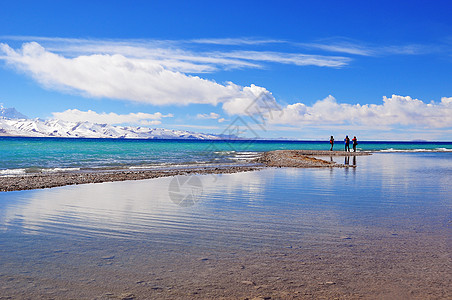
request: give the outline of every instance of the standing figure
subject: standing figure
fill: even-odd
[[[347,135],[344,140],[345,144],[345,150],[346,152],[350,152],[350,148],[349,146],[350,140],[348,136],[349,135]]]
[[[333,135],[332,137],[331,135],[330,142],[330,146],[331,144],[330,151],[333,151],[334,141]]]
[[[356,136],[354,136],[353,140],[352,138],[353,146],[353,152],[356,152],[356,147],[358,144]]]

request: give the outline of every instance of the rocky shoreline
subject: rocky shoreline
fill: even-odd
[[[266,167],[293,167],[300,168],[341,167],[355,167],[321,159],[316,157],[331,156],[352,156],[369,155],[369,153],[359,152],[324,151],[292,150],[279,150],[262,153],[264,154],[253,162],[257,164],[247,166],[227,165],[221,165],[214,167],[180,168],[175,169],[143,170],[118,170],[102,172],[91,172],[61,173],[47,174],[43,173],[14,176],[6,176],[0,177],[0,191],[4,192],[11,191],[38,189],[49,188],[70,185],[107,182],[131,180],[139,180],[180,175],[201,174],[223,174],[252,171],[260,170]]]

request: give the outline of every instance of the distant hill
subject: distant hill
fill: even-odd
[[[90,138],[113,138],[148,139],[195,139],[200,140],[229,138],[223,135],[206,134],[193,132],[182,130],[175,130],[156,128],[125,126],[117,126],[87,122],[71,122],[59,120],[52,120],[30,119],[13,108],[5,108],[1,105],[0,126],[0,136],[46,137],[67,137]]]
[[[6,108],[2,105],[0,103],[0,117],[15,119],[28,119],[28,117],[19,112],[14,108]]]

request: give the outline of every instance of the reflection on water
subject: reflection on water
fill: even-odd
[[[450,236],[452,168],[452,153],[379,154],[350,159],[356,168],[299,169],[293,168],[271,168],[260,171],[223,175],[209,175],[82,185],[41,190],[0,193],[0,297],[31,299],[128,299],[132,293],[138,299],[244,298],[250,295],[269,295],[273,298],[288,298],[286,292],[303,291],[292,296],[297,299],[305,292],[312,298],[331,298],[333,288],[338,289],[336,294],[348,296],[351,289],[356,297],[382,299],[400,298],[400,291],[406,291],[406,298],[447,298],[450,279],[447,240]],[[193,206],[180,205],[180,199],[191,199]],[[387,297],[381,297],[380,290],[386,290]],[[332,285],[322,284],[331,281],[338,282]],[[344,157],[334,157],[342,162]],[[279,289],[284,293],[274,295]]]
[[[31,191],[0,193],[0,232],[22,236],[51,236],[74,240],[96,237],[145,240],[184,245],[195,240],[197,244],[209,247],[221,246],[254,247],[258,244],[277,248],[279,239],[312,241],[320,235],[336,235],[338,231],[351,226],[364,228],[369,224],[385,228],[397,226],[401,229],[410,226],[428,227],[447,218],[445,213],[451,206],[450,185],[452,181],[452,162],[450,153],[434,154],[381,154],[360,157],[359,167],[353,169],[351,178],[348,169],[269,169],[261,171],[222,175],[207,175],[199,176],[202,193],[194,206],[182,207],[175,204],[168,189],[172,178],[82,185]],[[357,165],[356,157],[352,155],[352,165]],[[349,164],[350,157],[346,157],[345,163]]]
[[[344,159],[344,164],[346,165],[350,165],[350,156],[345,156]],[[352,158],[352,166],[357,166],[356,159],[356,155],[353,155]],[[331,160],[332,161],[333,161],[332,157]]]
[[[328,160],[328,158],[330,162],[333,162],[346,165],[350,165],[350,160],[352,166],[357,166],[357,157],[356,155],[352,155],[350,156],[333,156],[325,157],[319,156],[317,157],[321,159]]]

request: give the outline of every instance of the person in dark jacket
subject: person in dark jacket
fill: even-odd
[[[345,150],[346,152],[350,152],[350,148],[349,143],[350,145],[350,140],[348,136],[349,135],[347,135],[344,140],[345,144]]]

